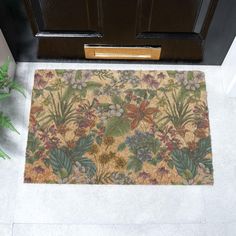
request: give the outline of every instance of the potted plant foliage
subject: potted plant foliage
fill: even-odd
[[[8,59],[4,64],[0,66],[0,102],[3,100],[8,99],[11,95],[11,91],[14,90],[18,91],[19,92],[25,96],[23,87],[22,86],[22,85],[15,81],[10,77],[8,73],[10,61]],[[0,108],[0,128],[6,128],[19,134],[19,133],[16,129],[12,123],[10,118],[6,115],[4,113],[2,110],[1,106]],[[7,154],[1,147],[1,142],[0,145],[0,158],[5,158],[3,159],[10,158]],[[1,132],[0,134],[1,136]]]

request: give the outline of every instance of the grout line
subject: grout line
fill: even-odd
[[[16,224],[12,223],[11,228],[11,236],[14,236],[14,225]]]
[[[172,223],[166,223],[168,222],[162,223],[120,223],[116,224],[102,223],[77,223],[79,224],[73,223],[13,223],[13,225],[43,225],[56,226],[60,225],[69,226],[108,226],[146,226],[165,225],[209,225],[207,224],[212,225],[216,224],[219,225],[232,224],[236,224],[236,219],[235,221],[219,222],[198,222],[200,223],[194,222],[190,223],[192,222],[186,223],[188,222]]]
[[[12,223],[15,225],[45,225],[56,226],[60,225],[71,226],[147,226],[164,225],[203,225],[201,224],[205,225],[205,223],[188,223],[185,222],[181,223],[124,223],[112,224],[106,223],[77,223],[79,224],[73,223]],[[222,224],[224,224],[223,222]]]

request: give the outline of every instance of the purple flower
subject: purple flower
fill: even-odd
[[[47,81],[44,80],[43,76],[38,73],[36,73],[34,79],[34,88],[38,89],[39,90],[45,88],[47,84]]]
[[[38,167],[34,167],[33,170],[38,174],[42,174],[46,171],[40,166],[36,166]]]
[[[82,77],[82,75],[76,71],[70,70],[69,70],[65,72],[64,75],[65,80],[66,84],[71,86],[72,88],[82,90],[82,89],[87,87],[86,81],[88,78],[88,74],[85,74],[85,77]]]
[[[151,80],[151,79],[155,79],[154,78],[153,76],[149,74],[145,74],[142,79],[143,82],[149,83]]]
[[[129,82],[133,85],[135,86],[135,85],[139,84],[140,81],[139,78],[135,75],[135,71],[119,71],[120,75],[120,80],[118,81],[123,82],[125,82],[123,83]]]
[[[146,161],[150,161],[152,158],[152,154],[150,150],[147,149],[149,148],[142,148],[138,150],[137,151],[137,155],[136,153],[137,158],[143,162]]]
[[[159,87],[160,83],[156,80],[155,80],[153,76],[149,74],[148,74],[144,75],[144,76],[142,80],[144,82],[149,86],[152,88],[158,89],[157,88]]]
[[[154,136],[152,133],[146,132],[141,132],[136,130],[134,135],[126,138],[125,142],[127,146],[128,146],[130,150],[138,159],[142,161],[142,162],[151,160],[152,158],[152,154],[153,146],[156,145],[156,141]]]
[[[203,80],[204,78],[204,74],[201,72],[193,72],[193,73],[189,78],[188,74],[189,72],[183,71],[185,72],[177,72],[175,77],[177,81],[177,83],[181,86],[183,86],[188,90],[194,91],[200,88],[200,84]]]
[[[162,167],[157,170],[157,174],[160,174],[162,176],[169,173],[169,171],[164,167]]]
[[[66,83],[69,84],[73,83],[74,79],[75,81],[76,71],[72,70],[66,70],[64,74],[64,78]]]
[[[187,79],[187,72],[177,72],[175,76],[176,79],[178,84],[180,85],[184,84]]]
[[[52,72],[50,71],[46,73],[46,77],[48,78],[52,78],[54,76]]]
[[[90,80],[92,76],[92,72],[90,71],[83,71],[82,74],[82,78],[85,80]]]
[[[157,76],[158,79],[164,79],[165,77],[165,73],[164,75],[162,71],[161,74],[160,72]]]
[[[150,183],[152,184],[156,184],[155,185],[160,183],[157,181],[157,180],[153,178],[154,179],[150,179]]]
[[[141,172],[140,172],[138,177],[143,178],[141,179],[146,179],[150,178],[150,174],[144,171],[143,171]]]

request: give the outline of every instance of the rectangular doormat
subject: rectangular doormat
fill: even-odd
[[[25,175],[24,179],[26,183],[94,184],[123,184],[188,185],[213,185],[213,173],[211,143],[208,116],[207,98],[204,73],[199,71],[155,71],[89,70],[39,70],[35,72],[26,156]]]

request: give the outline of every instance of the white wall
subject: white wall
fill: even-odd
[[[223,82],[224,88],[225,93],[230,97],[236,97],[236,37],[226,57],[222,66],[221,67],[221,74]]]
[[[6,42],[1,30],[0,28],[0,65],[2,65],[8,57],[11,61],[10,68],[9,67],[9,72],[10,76],[14,77],[15,69],[16,65],[13,57]]]

